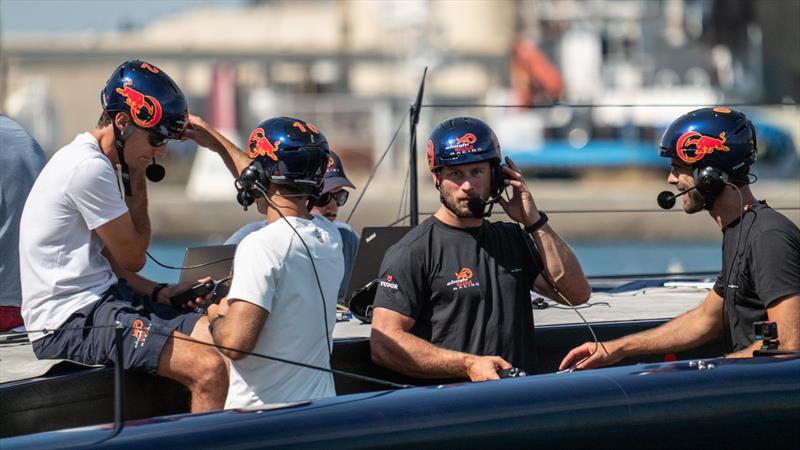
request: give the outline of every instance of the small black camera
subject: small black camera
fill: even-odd
[[[773,340],[778,338],[778,334],[777,323],[769,321],[760,321],[753,324],[754,328],[755,340]]]
[[[768,350],[777,350],[779,345],[778,336],[778,330],[777,323],[770,321],[760,321],[753,324],[754,330],[754,336],[756,340],[763,340],[761,351]]]

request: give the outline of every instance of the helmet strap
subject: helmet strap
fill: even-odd
[[[125,141],[133,132],[132,126],[129,125],[126,129],[124,133],[118,128],[114,120],[115,116],[112,120],[112,125],[114,133],[114,145],[117,152],[119,167],[120,165],[122,183],[125,196],[132,196],[132,193],[130,179],[130,172],[124,157],[124,145]]]

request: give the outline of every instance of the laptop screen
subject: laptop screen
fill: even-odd
[[[376,278],[385,253],[388,248],[400,240],[411,228],[407,226],[397,226],[393,227],[365,227],[362,231],[361,238],[356,256],[353,270],[346,293],[346,300],[352,296],[353,292],[357,291]]]
[[[183,267],[188,267],[182,270],[180,277],[180,282],[189,281],[195,281],[210,276],[214,280],[219,280],[228,277],[233,267],[233,258],[235,253],[236,245],[219,245],[212,246],[189,248],[186,251],[183,263]],[[192,268],[187,268],[194,266],[202,265],[202,267]]]

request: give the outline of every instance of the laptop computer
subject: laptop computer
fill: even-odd
[[[353,270],[347,289],[346,298],[349,304],[351,297],[379,276],[378,272],[384,256],[388,248],[400,240],[412,227],[406,226],[396,226],[394,227],[365,227],[362,232]]]
[[[203,247],[187,248],[184,258],[180,278],[180,282],[189,281],[195,281],[209,276],[214,280],[220,280],[228,277],[233,267],[233,259],[237,245],[217,245]]]

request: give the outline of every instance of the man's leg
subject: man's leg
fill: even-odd
[[[191,406],[191,411],[196,412],[223,409],[227,395],[229,379],[227,364],[224,357],[213,347],[185,340],[190,337],[175,330],[162,348],[157,373],[180,382],[190,390],[192,395]],[[207,317],[202,317],[195,325],[191,337],[200,341],[210,342]]]

